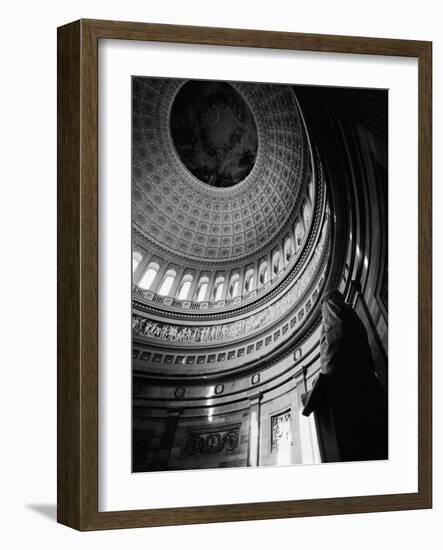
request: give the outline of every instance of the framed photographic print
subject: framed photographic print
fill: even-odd
[[[79,530],[87,530],[427,508],[432,504],[431,421],[431,140],[431,42],[83,20],[58,28],[58,521]]]

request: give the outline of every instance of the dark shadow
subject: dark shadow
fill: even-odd
[[[29,509],[55,522],[57,518],[57,508],[55,504],[26,504],[25,506]]]

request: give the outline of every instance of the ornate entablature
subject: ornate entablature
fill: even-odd
[[[282,296],[281,308],[274,320],[260,326],[252,324],[236,326],[250,326],[250,333],[227,338],[228,329],[220,330],[213,333],[220,336],[218,340],[210,340],[210,332],[204,331],[206,341],[201,341],[202,333],[194,329],[204,329],[208,326],[184,326],[186,339],[194,338],[198,341],[183,341],[181,337],[174,341],[168,338],[166,332],[160,333],[165,324],[159,323],[155,330],[162,327],[156,336],[134,335],[133,359],[135,368],[145,372],[160,372],[157,367],[166,366],[168,372],[193,372],[197,369],[202,372],[208,369],[228,370],[244,362],[256,361],[263,357],[268,357],[271,352],[280,348],[286,342],[297,340],[309,325],[310,317],[315,322],[318,307],[327,279],[328,258],[330,251],[330,235],[326,225],[320,243],[316,248],[310,263],[302,276],[290,290],[295,294]],[[221,326],[235,325],[234,321]],[[294,301],[294,295],[300,295],[299,299]],[[254,313],[254,323],[259,319]],[[267,314],[263,319],[268,319]]]
[[[262,330],[287,314],[290,309],[296,308],[299,300],[313,280],[322,258],[326,243],[327,229],[327,223],[325,223],[320,238],[310,261],[301,275],[287,292],[279,299],[258,312],[241,319],[228,323],[198,326],[192,325],[178,325],[165,322],[161,322],[133,313],[132,320],[132,326],[133,334],[151,340],[163,340],[173,345],[178,344],[205,345],[230,341],[247,337]]]

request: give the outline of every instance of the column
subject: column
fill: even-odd
[[[155,253],[147,251],[145,256],[144,256],[133,274],[133,279],[132,279],[134,284],[138,284],[138,283],[147,267],[149,264],[154,254]]]
[[[159,271],[157,273],[149,290],[156,293],[163,279],[169,265],[166,261],[160,267]]]
[[[294,219],[293,221],[290,230],[290,234],[292,238],[293,248],[293,256],[295,256],[298,254],[299,248],[297,247],[296,240],[296,233],[295,229],[296,225],[296,221]]]
[[[385,391],[388,392],[388,360],[385,347],[375,324],[370,310],[366,301],[359,281],[355,279],[351,281],[351,290],[349,298],[349,302],[357,313],[365,326],[368,336],[369,342],[376,366],[377,377],[381,383]]]
[[[221,300],[226,300],[229,287],[230,283],[231,273],[233,272],[226,272],[224,275],[225,278],[224,283],[222,295],[220,299]]]
[[[279,244],[280,264],[279,271],[277,275],[277,276],[281,276],[282,273],[286,265],[286,262],[284,252],[284,238],[283,236],[280,240]]]
[[[160,465],[166,469],[168,465],[172,448],[174,441],[179,418],[184,409],[168,409],[167,414],[168,414],[165,428],[160,445],[158,453],[158,460]]]
[[[269,284],[272,280],[272,255],[271,251],[268,251],[266,260],[267,262],[267,266],[268,276],[267,281]]]
[[[205,297],[204,296],[204,301],[211,301],[212,297],[212,293],[216,274],[215,272],[211,272],[208,276],[209,281],[208,284]]]
[[[175,270],[176,272],[176,276],[174,281],[171,287],[171,289],[169,293],[169,297],[176,298],[176,295],[178,287],[181,282],[182,279],[185,272],[185,268],[177,268]]]
[[[259,466],[260,448],[260,404],[262,397],[262,392],[250,397],[249,408],[250,415],[249,416],[249,438],[248,449],[247,466]]]
[[[191,300],[196,300],[196,298],[195,294],[197,286],[201,277],[201,273],[200,271],[196,271],[192,273],[193,277],[187,299],[188,300],[193,301]]]
[[[256,290],[259,288],[259,260],[257,260],[254,265],[253,267],[254,273],[254,282],[253,289]]]
[[[293,389],[294,395],[293,401],[295,405],[293,408],[294,416],[298,414],[299,426],[301,461],[304,464],[315,464],[321,462],[319,453],[317,437],[315,427],[313,431],[314,417],[313,413],[308,417],[302,415],[303,405],[303,396],[307,396],[307,367],[303,366],[301,373],[293,377],[295,384]]]
[[[239,286],[238,297],[244,296],[242,295],[246,292],[244,292],[244,280],[246,269],[246,267],[244,266],[240,268],[239,273]]]

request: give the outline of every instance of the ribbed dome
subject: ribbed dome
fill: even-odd
[[[177,94],[186,80],[135,79],[133,87],[134,138],[133,171],[133,211],[134,229],[159,248],[194,260],[235,261],[264,249],[273,239],[289,219],[296,204],[302,177],[303,158],[305,151],[301,118],[293,91],[288,86],[248,83],[230,83],[246,104],[253,117],[257,132],[258,144],[255,162],[251,171],[242,181],[230,187],[213,187],[195,177],[182,161],[173,142],[170,127],[170,114]]]

